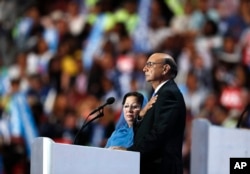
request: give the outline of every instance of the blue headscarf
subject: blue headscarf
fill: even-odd
[[[105,147],[107,148],[113,146],[118,146],[127,148],[131,146],[133,144],[133,140],[134,136],[133,127],[129,127],[124,117],[124,113],[122,112],[117,123],[114,131],[108,140]],[[148,101],[144,95],[144,97],[142,107],[142,108],[146,105]]]

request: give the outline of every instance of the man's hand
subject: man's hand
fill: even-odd
[[[146,105],[140,112],[139,114],[140,118],[143,118],[146,113],[153,105],[156,101],[158,96],[159,95],[156,95],[152,97]]]

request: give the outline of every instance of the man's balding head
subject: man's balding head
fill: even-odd
[[[143,69],[143,70],[145,73],[146,80],[152,84],[153,88],[155,88],[160,84],[165,81],[169,79],[173,79],[176,77],[177,73],[177,68],[175,60],[169,54],[161,53],[154,53],[149,57],[145,66]]]
[[[174,79],[177,75],[178,71],[177,69],[177,65],[173,57],[168,54],[164,53],[155,53],[151,55],[151,56],[156,58],[157,61],[163,61],[164,63],[169,65],[170,67],[169,74],[172,79]]]

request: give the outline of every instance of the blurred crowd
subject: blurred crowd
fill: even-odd
[[[187,108],[187,116],[183,155],[185,172],[189,174],[192,119],[205,118],[215,125],[226,127],[235,127],[243,110],[249,106],[250,96],[250,0],[144,0],[41,0],[0,0],[0,173],[7,174],[18,174],[29,173],[31,142],[36,137],[49,137],[56,142],[72,144],[76,135],[84,121],[88,120],[96,115],[88,116],[90,112],[102,104],[110,97],[115,97],[115,103],[104,108],[104,116],[88,125],[80,136],[81,144],[89,146],[104,147],[107,139],[111,134],[122,109],[121,101],[124,94],[130,91],[138,91],[148,97],[152,95],[150,85],[145,82],[143,68],[149,55],[153,52],[164,52],[173,56],[178,64],[179,71],[176,80],[184,96]],[[249,114],[242,119],[241,127],[250,128],[250,119]]]

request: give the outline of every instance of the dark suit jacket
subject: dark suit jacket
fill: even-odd
[[[147,173],[147,174],[151,173],[156,174],[156,173],[165,174],[183,174],[182,157],[182,146],[185,126],[186,108],[185,103],[183,97],[176,84],[174,80],[170,80],[163,85],[157,93],[158,97],[152,108],[148,110],[142,121],[134,127],[135,134],[134,139],[134,143],[128,150],[140,152],[141,158],[141,164],[140,168],[141,174]]]

